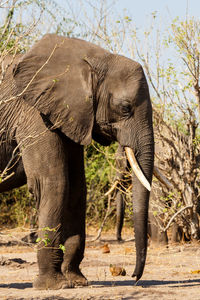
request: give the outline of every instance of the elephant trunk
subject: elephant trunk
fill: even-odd
[[[136,265],[132,277],[136,277],[136,281],[138,281],[141,277],[143,273],[144,268],[146,259],[147,247],[147,232],[148,210],[148,203],[149,193],[150,193],[145,187],[140,184],[142,183],[137,183],[137,190],[135,188],[133,194],[134,194],[133,203],[133,211],[134,224],[135,234],[136,256]],[[135,178],[134,183],[134,187],[136,183],[139,180]]]
[[[136,282],[140,279],[143,273],[144,268],[146,259],[147,247],[147,237],[148,215],[148,209],[150,192],[147,185],[146,188],[141,181],[134,173],[133,175],[133,213],[135,234],[136,254],[136,264],[134,272],[132,276],[136,276]],[[138,164],[143,173],[145,178],[151,186],[152,179],[154,158],[154,146],[153,131],[151,125],[148,129],[148,132],[143,132],[142,136],[137,137],[138,145],[136,152],[135,151]]]

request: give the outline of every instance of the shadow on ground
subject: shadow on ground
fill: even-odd
[[[32,283],[28,282],[25,282],[21,283],[14,283],[4,284],[0,284],[0,288],[4,288],[8,289],[6,288],[21,289],[32,288]]]
[[[200,279],[194,279],[192,280],[179,280],[181,281],[173,280],[170,281],[166,280],[142,280],[137,283],[136,284],[134,280],[116,281],[91,281],[89,284],[93,286],[137,286],[141,286],[144,288],[156,286],[163,286],[168,285],[172,287],[185,287],[200,286]]]

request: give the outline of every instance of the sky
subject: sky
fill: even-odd
[[[57,13],[50,5],[50,8],[58,20],[62,20],[63,16],[70,18],[74,10],[75,16],[79,15],[81,18],[84,14],[80,6],[81,1],[83,3],[83,7],[90,18],[91,23],[87,25],[89,30],[93,24],[98,21],[94,19],[92,6],[99,6],[102,1],[110,8],[108,16],[111,18],[113,13],[114,19],[116,21],[118,17],[128,16],[132,19],[133,23],[131,23],[131,30],[136,28],[138,37],[143,40],[144,36],[144,32],[147,31],[152,20],[152,13],[156,13],[156,23],[155,30],[152,34],[151,44],[153,47],[153,42],[156,40],[157,28],[159,29],[163,37],[170,26],[174,18],[178,17],[182,20],[185,20],[187,16],[190,18],[194,16],[197,20],[200,16],[200,0],[52,0],[57,3],[58,3],[59,7],[63,7],[63,9],[60,16],[60,9]],[[44,20],[44,25],[40,33],[42,35],[48,32],[55,32],[55,27],[52,26],[53,22],[49,25],[47,20]],[[125,49],[119,53],[128,56],[132,54]],[[83,31],[79,31],[84,34],[78,37],[85,39],[84,33],[85,27]],[[30,12],[28,11],[24,15],[28,20]],[[70,29],[70,24],[66,23],[66,30]],[[173,60],[173,52],[169,55]],[[43,1],[48,4],[48,0],[40,0]],[[170,51],[174,49],[168,49],[168,55]],[[1,8],[0,10],[0,19],[1,17]],[[105,47],[103,43],[101,46]],[[76,34],[76,28],[74,30]],[[128,37],[130,36],[128,31]],[[114,5],[110,4],[114,3]]]
[[[122,13],[123,10],[126,9],[128,14],[133,20],[137,27],[145,26],[146,20],[153,12],[157,11],[158,17],[162,18],[163,23],[167,26],[174,18],[178,16],[184,19],[188,13],[188,16],[194,16],[198,18],[200,17],[200,0],[117,0],[113,8],[114,11],[117,15]],[[57,0],[55,1],[64,7],[67,7],[67,3],[73,3],[74,7],[79,5],[79,0]],[[106,0],[107,4],[114,2],[115,1],[110,0]],[[90,0],[90,2],[95,4],[98,1],[94,0]],[[87,3],[87,0],[82,0],[83,3]]]
[[[108,7],[111,6],[112,8],[109,10],[116,16],[122,16],[127,14],[133,21],[134,25],[138,28],[142,30],[148,28],[152,13],[156,12],[157,19],[161,25],[162,29],[169,27],[173,19],[178,16],[181,19],[186,19],[186,16],[200,18],[200,0],[58,0],[54,0],[59,6],[64,8],[63,13],[65,15],[65,11],[70,14],[70,8],[73,7],[76,16],[78,11],[81,16],[80,2],[84,3],[83,4],[84,8],[87,8],[87,14],[93,18],[93,12],[91,6],[87,4],[90,3],[95,6],[97,6],[103,1],[107,4]],[[59,12],[56,17],[59,19]],[[46,0],[40,0],[47,3]],[[113,7],[111,4],[114,3]],[[0,8],[0,13],[2,11]],[[49,8],[52,9],[52,7]]]
[[[150,15],[152,12],[157,11],[159,15],[165,17],[167,22],[167,19],[173,18],[177,16],[185,17],[186,15],[187,9],[190,16],[195,16],[199,17],[200,15],[200,1],[198,0],[119,0],[118,3],[120,9],[127,8],[127,9],[133,17],[135,20],[137,24],[141,24],[145,23],[145,21],[146,17]]]

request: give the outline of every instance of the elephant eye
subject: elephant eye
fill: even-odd
[[[129,115],[130,115],[132,108],[130,104],[126,103],[127,104],[121,104],[120,106],[120,110],[122,114],[126,116]]]

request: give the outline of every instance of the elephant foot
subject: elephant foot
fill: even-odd
[[[87,280],[80,270],[72,271],[74,270],[69,270],[65,272],[65,276],[67,280],[68,281],[73,282],[71,283],[75,285],[76,286],[86,286],[88,285],[88,281]]]
[[[68,288],[73,288],[74,286],[74,284],[70,281],[66,279],[63,275],[63,274],[57,272],[57,273],[50,274],[38,275],[36,279],[34,280],[33,287],[39,290],[46,290],[50,289],[54,290]]]

